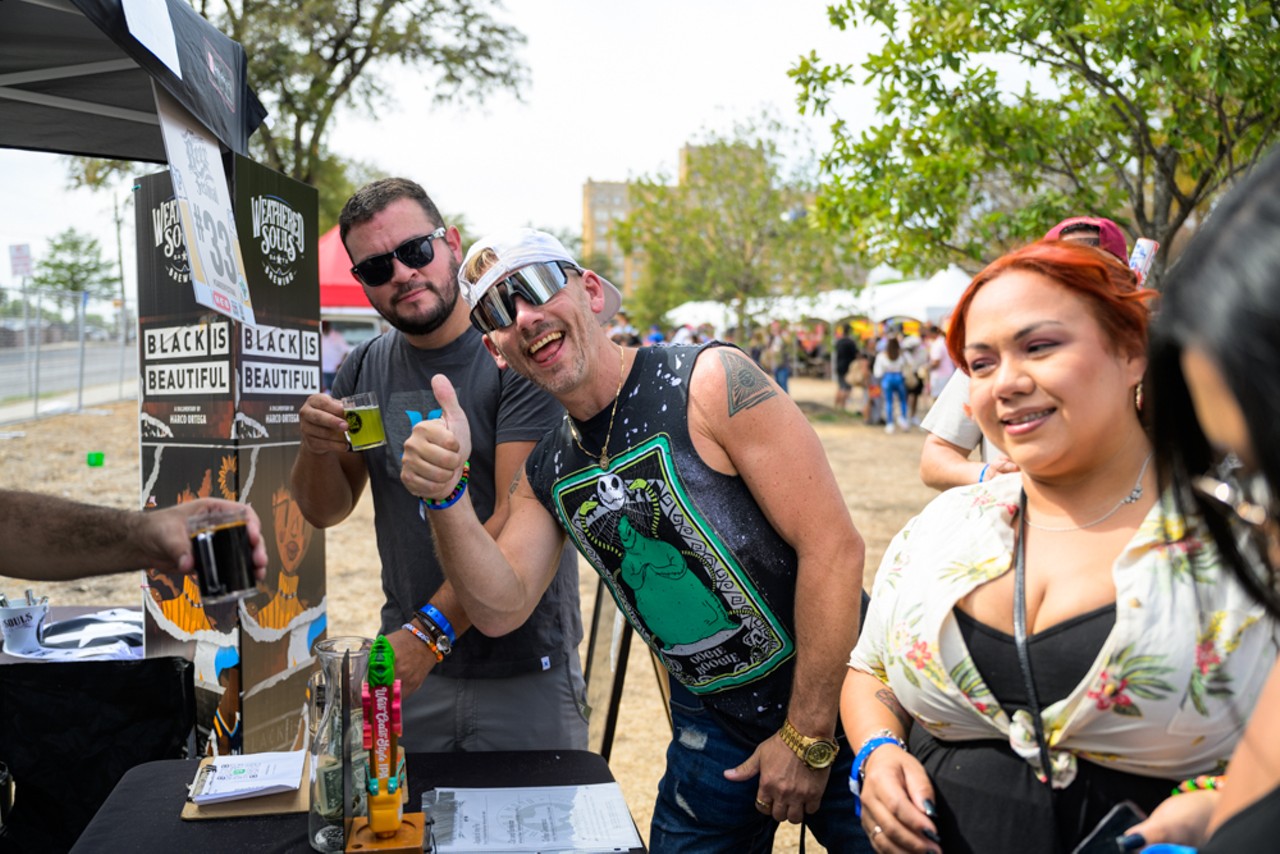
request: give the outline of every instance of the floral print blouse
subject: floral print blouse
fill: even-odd
[[[1043,727],[1050,745],[1054,787],[1065,788],[1075,779],[1077,758],[1146,776],[1183,778],[1224,768],[1280,648],[1277,626],[1220,565],[1218,553],[1199,519],[1181,516],[1168,492],[1161,496],[1112,567],[1117,596],[1115,625],[1084,680],[1066,697],[1042,710]],[[1005,739],[1044,779],[1032,719],[1024,709],[1009,716],[991,694],[970,657],[952,610],[973,589],[1011,570],[1021,478],[1017,473],[946,492],[934,500],[892,540],[876,576],[870,608],[849,666],[874,675],[892,689],[901,705],[939,741]]]

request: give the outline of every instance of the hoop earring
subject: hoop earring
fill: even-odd
[[[1138,413],[1142,413],[1144,403],[1143,382],[1139,381],[1135,388],[1134,399],[1136,409]]]

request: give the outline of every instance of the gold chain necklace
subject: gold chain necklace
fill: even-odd
[[[1128,494],[1106,513],[1090,522],[1081,525],[1065,527],[1054,527],[1039,525],[1032,522],[1027,518],[1026,523],[1029,527],[1046,532],[1069,532],[1087,529],[1102,523],[1119,511],[1123,506],[1139,501],[1144,492],[1142,481],[1153,455],[1149,453],[1143,463],[1134,486]]]
[[[602,469],[607,469],[610,461],[608,449],[625,374],[624,368],[625,364],[625,348],[619,345],[620,358],[619,367],[619,379],[604,443],[598,456],[598,466]],[[583,446],[578,431],[571,417],[569,423],[573,439],[582,452],[589,457],[594,455]]]

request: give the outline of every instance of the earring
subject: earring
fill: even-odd
[[[1144,400],[1143,387],[1143,382],[1139,381],[1135,388],[1134,398],[1136,410],[1141,413],[1143,409]]]

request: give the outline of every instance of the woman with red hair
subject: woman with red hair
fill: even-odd
[[[1094,247],[1042,241],[1002,257],[976,276],[957,306],[947,343],[955,361],[971,378],[969,405],[974,419],[1021,470],[943,493],[903,529],[887,550],[842,695],[843,725],[858,750],[851,785],[860,800],[862,822],[877,850],[888,852],[1070,852],[1119,801],[1130,800],[1149,812],[1183,779],[1219,771],[1231,752],[1277,650],[1276,627],[1222,566],[1202,523],[1158,488],[1142,412],[1149,297],[1119,260]]]

